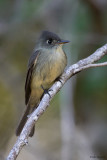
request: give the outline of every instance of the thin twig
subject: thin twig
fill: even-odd
[[[96,64],[92,64],[102,58],[103,56],[107,54],[107,44],[104,45],[104,46],[96,50],[93,54],[86,58],[79,61],[75,64],[72,65],[68,68],[66,70],[62,75],[60,78],[61,82],[59,81],[55,82],[53,86],[52,86],[50,91],[49,92],[51,99],[48,94],[45,94],[42,99],[39,105],[35,111],[31,114],[22,131],[16,142],[16,144],[14,145],[7,158],[7,160],[15,160],[20,152],[24,145],[28,144],[28,139],[30,132],[32,128],[35,124],[35,123],[38,119],[43,113],[49,105],[49,104],[51,100],[59,90],[60,90],[67,80],[77,73],[87,68],[94,67],[103,66],[107,65],[107,62]]]
[[[90,64],[81,68],[83,69],[81,70],[89,68],[100,67],[107,66],[107,62],[102,62],[104,63],[91,64]]]

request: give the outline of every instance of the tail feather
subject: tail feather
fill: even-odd
[[[16,130],[16,136],[19,136],[28,118],[28,115],[35,109],[32,108],[28,105],[24,114]],[[29,136],[32,137],[34,134],[35,127],[33,127]]]

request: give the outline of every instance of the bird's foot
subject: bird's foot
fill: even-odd
[[[62,84],[64,83],[62,82],[60,77],[59,77],[55,80],[58,81]]]
[[[51,99],[51,94],[50,96],[49,91],[54,91],[51,89],[44,89],[45,88],[41,85],[42,90],[43,88],[44,93],[44,94],[48,94]]]

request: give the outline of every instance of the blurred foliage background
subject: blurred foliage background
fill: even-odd
[[[72,42],[68,44],[64,48],[68,58],[68,65],[72,64],[78,61],[78,60],[86,57],[92,53],[98,48],[106,43],[107,43],[107,1],[105,0],[49,0],[10,0],[12,1],[4,0],[0,0],[0,160],[5,159],[16,140],[15,131],[16,127],[25,107],[24,100],[24,84],[26,75],[28,59],[33,50],[37,38],[42,30],[47,30],[55,32],[64,39],[70,40]],[[24,148],[17,159],[36,160],[34,159],[43,160],[84,160],[93,159],[93,157],[107,159],[107,67],[90,69],[83,71],[72,78],[56,96],[53,100],[50,106],[42,117],[41,117],[36,125],[36,132],[34,137],[29,139],[29,145]],[[106,56],[100,61],[107,61],[107,56]]]

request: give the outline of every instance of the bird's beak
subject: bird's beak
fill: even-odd
[[[71,41],[65,40],[61,40],[56,43],[58,44],[62,44],[69,43]]]

